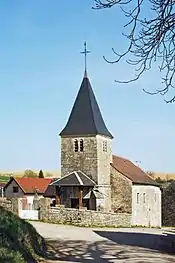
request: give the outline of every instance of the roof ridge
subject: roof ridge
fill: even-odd
[[[158,186],[158,185],[155,180],[151,177],[140,167],[139,167],[133,163],[133,162],[128,159],[114,155],[113,156],[113,160],[111,164],[111,166],[121,174],[122,174],[134,183],[147,184],[151,185]]]
[[[93,180],[82,171],[80,170],[76,171],[79,172],[81,172],[84,176],[90,180],[95,184],[96,184]]]
[[[81,186],[82,184],[83,186],[83,182],[77,172],[76,171],[74,172]]]
[[[64,178],[68,177],[70,174],[75,173],[75,171],[73,171],[59,178],[51,183],[50,185],[54,184],[54,183],[59,181]]]
[[[128,159],[130,158],[128,158],[121,156],[113,154],[112,156],[123,159],[124,160],[125,160],[132,162]]]
[[[113,155],[113,156],[121,159],[125,161],[128,161],[129,162],[137,168],[139,169],[147,175],[147,174],[143,169],[138,166],[128,158],[123,157],[121,156]]]

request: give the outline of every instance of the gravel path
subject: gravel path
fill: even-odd
[[[83,228],[61,225],[36,222],[31,222],[31,223],[41,235],[47,239],[50,245],[50,260],[42,262],[65,263],[85,262],[106,263],[124,262],[127,263],[140,263],[151,262],[149,263],[175,262],[175,256],[168,254],[170,248],[169,245],[175,240],[175,236],[173,235],[168,236],[163,233],[163,230],[134,228],[128,229],[105,229],[107,228],[99,229]]]

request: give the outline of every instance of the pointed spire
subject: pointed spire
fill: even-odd
[[[105,124],[103,119],[97,102],[93,91],[88,77],[87,76],[87,72],[85,68],[85,70],[84,77],[81,84],[80,88],[69,118],[67,123],[64,129],[61,131],[60,136],[86,136],[90,135],[94,136],[100,134],[98,135],[103,135],[109,137],[109,138],[113,138],[112,134],[109,132]]]
[[[80,53],[84,54],[85,58],[85,68],[84,75],[78,94],[73,107],[67,123],[64,129],[61,131],[60,136],[86,136],[90,135],[94,136],[98,134],[106,136],[110,138],[113,138],[112,134],[109,132],[105,124],[103,119],[97,102],[90,83],[89,79],[87,75],[87,66],[86,57],[89,52],[90,54],[90,51],[88,51],[86,45],[86,41],[84,44],[84,51]]]
[[[87,71],[87,69],[85,69],[84,74],[84,78],[88,78]]]

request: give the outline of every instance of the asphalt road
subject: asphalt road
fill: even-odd
[[[134,263],[151,262],[149,263],[175,262],[175,254],[171,255],[175,250],[174,244],[175,240],[175,235],[170,234],[170,235],[165,234],[163,230],[154,229],[122,228],[108,229],[104,228],[100,229],[83,228],[61,225],[36,222],[31,222],[31,223],[41,235],[47,239],[50,245],[49,256],[49,260],[41,261],[44,262],[62,263],[87,262],[93,262],[112,263],[119,262]]]

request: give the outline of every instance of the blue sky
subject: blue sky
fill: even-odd
[[[109,58],[114,58],[110,48],[114,47],[119,51],[126,45],[126,41],[121,35],[122,24],[124,23],[123,16],[117,8],[109,10],[97,11],[91,9],[93,1],[89,0],[63,1],[54,0],[50,1],[46,0],[0,0],[0,113],[1,128],[0,137],[1,150],[0,155],[0,170],[9,171],[27,169],[40,169],[53,170],[60,169],[60,142],[59,133],[65,124],[76,96],[82,79],[84,68],[84,61],[81,53],[85,39],[92,53],[88,56],[88,72],[96,96],[108,128],[114,134],[113,153],[129,158],[133,161],[141,161],[140,166],[147,170],[170,172],[175,172],[174,157],[174,135],[175,123],[173,117],[175,110],[175,104],[167,105],[161,96],[150,96],[142,92],[143,88],[154,90],[160,86],[160,80],[158,72],[154,69],[135,83],[127,85],[115,84],[114,79],[130,78],[132,71],[125,63],[114,65],[107,64],[101,56],[105,55]]]

